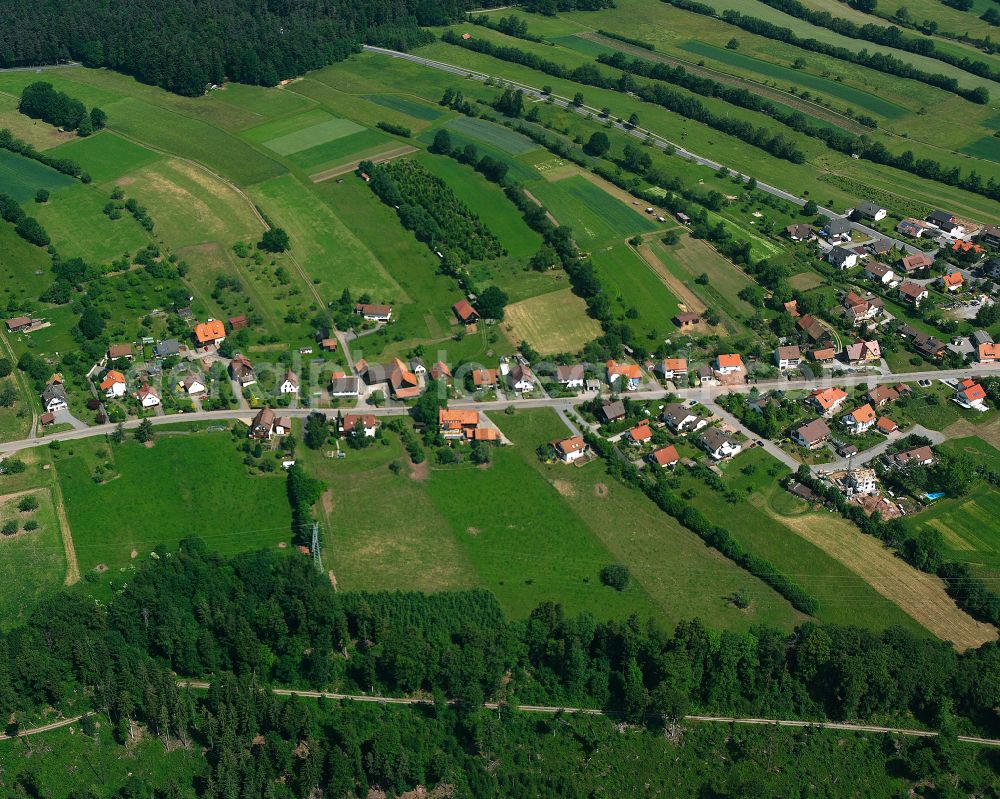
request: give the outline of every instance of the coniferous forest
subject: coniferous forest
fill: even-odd
[[[440,25],[460,17],[469,5],[467,0],[339,0],[256,2],[249,0],[148,0],[96,2],[92,0],[41,0],[29,3],[0,0],[0,17],[10,23],[0,26],[0,67],[26,66],[76,60],[93,67],[108,67],[186,96],[201,95],[208,84],[221,83],[224,77],[237,82],[273,86],[281,80],[347,57],[361,42],[406,48],[429,38],[417,25]]]
[[[599,786],[630,786],[638,778],[690,796],[796,796],[827,769],[864,764],[827,796],[888,793],[901,780],[939,780],[966,792],[930,794],[951,797],[996,787],[996,753],[955,741],[955,732],[996,733],[1000,685],[1000,648],[991,643],[961,656],[947,645],[894,629],[878,634],[854,628],[805,624],[791,635],[762,627],[745,634],[709,630],[694,620],[669,631],[631,619],[601,623],[588,616],[568,618],[557,605],[540,605],[527,619],[507,620],[490,593],[338,593],[299,555],[260,551],[225,561],[191,538],[176,553],[163,550],[105,605],[72,590],[41,605],[26,625],[0,636],[0,708],[12,734],[41,722],[44,708],[57,708],[69,715],[95,711],[80,727],[85,735],[104,738],[103,757],[143,736],[161,740],[164,754],[184,748],[197,765],[165,785],[128,783],[117,795],[124,797],[244,797],[365,796],[373,786],[394,795],[419,785],[447,784],[456,796],[609,796]],[[676,720],[693,712],[788,718],[873,720],[940,729],[946,734],[933,740],[691,726]],[[270,686],[427,697],[433,704],[412,708],[385,708],[274,696]],[[13,759],[9,748],[0,751],[7,786],[29,797],[69,795],[41,782],[30,761]],[[487,699],[515,703],[617,710],[615,719],[547,717],[481,706]],[[608,764],[593,772],[582,766],[627,756],[644,762],[620,774]],[[178,676],[212,682],[208,691],[182,688]],[[72,799],[111,794],[77,791]]]

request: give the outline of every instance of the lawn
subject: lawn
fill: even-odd
[[[671,319],[678,311],[678,300],[638,254],[628,244],[620,243],[591,253],[591,260],[612,307],[625,316],[624,321],[640,336],[646,336],[648,331],[655,331],[654,340],[664,332],[673,329]],[[631,311],[637,312],[633,319]]]
[[[288,232],[292,242],[292,254],[319,286],[327,302],[335,299],[346,286],[356,293],[369,292],[376,302],[405,300],[400,289],[362,241],[344,226],[331,207],[319,201],[315,193],[293,176],[287,175],[255,186],[250,193],[270,219]]]
[[[819,600],[818,617],[825,622],[860,625],[879,630],[895,623],[916,631],[921,629],[917,622],[869,584],[865,574],[842,560],[839,551],[827,551],[810,535],[813,530],[831,526],[826,515],[807,513],[803,502],[788,505],[776,480],[789,471],[761,449],[752,449],[740,455],[725,466],[725,482],[728,489],[746,491],[747,499],[734,506],[700,480],[685,474],[681,476],[681,486],[695,494],[689,502],[715,522],[726,527],[741,544],[753,553],[767,559]],[[776,477],[770,474],[773,466],[779,471]],[[908,566],[905,573],[919,574]],[[887,551],[888,560],[897,560]],[[864,537],[853,527],[855,536]]]
[[[147,208],[156,225],[156,233],[174,249],[206,242],[218,242],[228,247],[238,240],[257,241],[265,229],[250,202],[230,185],[199,165],[177,158],[165,158],[140,169],[119,181],[127,197],[134,197]]]
[[[552,485],[560,501],[576,518],[578,526],[589,528],[615,559],[629,567],[632,577],[656,605],[660,621],[669,626],[681,620],[699,617],[709,626],[744,630],[755,624],[765,623],[788,629],[804,619],[773,590],[712,549],[649,501],[641,492],[625,486],[607,474],[599,461],[580,468],[540,462],[533,450],[542,442],[566,435],[566,428],[550,409],[495,417],[514,444],[523,461]],[[740,589],[748,591],[753,603],[747,611],[738,610],[729,600]],[[576,551],[567,547],[566,554],[576,558]]]
[[[961,148],[960,152],[1000,163],[1000,139],[995,136],[986,136],[971,143]]]
[[[104,263],[120,257],[124,253],[133,254],[151,241],[151,237],[128,213],[114,221],[102,212],[109,199],[108,193],[93,185],[76,183],[50,195],[49,201],[43,205],[34,206],[32,212],[46,229],[60,254],[69,257],[81,257],[92,263]],[[150,215],[156,220],[156,208],[149,208]]]
[[[74,161],[98,183],[118,178],[157,159],[157,154],[108,130],[104,130],[92,136],[71,141],[52,151],[51,156],[67,158]]]
[[[455,131],[492,146],[510,155],[521,155],[540,149],[539,145],[524,135],[486,120],[461,116],[448,121],[444,126],[451,131]]]
[[[890,119],[896,119],[911,113],[908,109],[872,93],[857,89],[840,82],[742,54],[732,50],[697,41],[688,41],[678,46],[683,50],[699,57],[711,59],[725,65],[739,68],[751,73],[775,80],[785,84],[808,88],[842,100],[855,108]]]
[[[3,586],[0,596],[0,626],[7,628],[25,620],[42,598],[62,586],[66,573],[66,560],[51,491],[43,482],[39,487],[17,494],[0,494],[0,524],[15,518],[21,529],[15,536],[0,536],[0,582]],[[22,496],[33,496],[39,501],[39,509],[31,512],[19,512],[17,505]],[[24,531],[23,526],[30,519],[39,525],[34,531]],[[5,484],[0,481],[0,491],[5,491]]]
[[[542,244],[541,236],[529,227],[514,204],[508,200],[499,186],[487,180],[472,168],[448,157],[426,153],[414,156],[420,163],[446,183],[460,200],[468,206],[498,238],[511,257],[524,258],[534,254]]]
[[[345,459],[328,458],[324,451],[303,450],[300,457],[311,475],[322,480],[329,487],[317,507],[323,526],[324,565],[334,573],[339,590],[416,590],[429,592],[472,588],[477,585],[476,573],[466,555],[453,536],[446,521],[438,512],[423,489],[423,483],[412,478],[409,465],[396,475],[388,468],[390,463],[407,464],[406,454],[396,436],[387,436],[385,445],[377,444],[361,450],[347,449]]]
[[[648,232],[656,229],[656,224],[581,176],[575,175],[555,182],[538,181],[530,186],[531,193],[536,196],[561,225],[570,226],[580,247],[586,249],[621,240],[633,234]]]
[[[586,315],[586,303],[569,288],[561,290],[544,294],[507,306],[504,324],[507,335],[515,345],[521,341],[526,341],[541,355],[578,352],[588,342],[600,336],[602,331],[599,323]]]
[[[419,120],[429,122],[440,118],[446,113],[443,109],[395,94],[368,94],[364,99],[381,106],[388,108]]]
[[[55,465],[82,573],[124,569],[135,558],[146,558],[155,547],[162,544],[172,548],[185,536],[198,535],[212,549],[229,555],[291,540],[291,518],[283,474],[250,478],[229,432],[158,433],[153,447],[147,449],[131,440],[115,447],[95,438],[62,446]],[[96,465],[110,461],[117,476],[100,485],[91,476]]]
[[[37,247],[27,242],[16,233],[13,226],[5,222],[0,222],[0,297],[5,307],[10,300],[35,301],[52,280],[50,269],[50,258],[45,249]]]
[[[34,198],[37,190],[43,188],[53,191],[77,183],[74,179],[36,161],[6,150],[0,150],[0,186],[5,193],[24,203]]]

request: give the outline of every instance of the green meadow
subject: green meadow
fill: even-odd
[[[89,173],[94,182],[99,183],[119,178],[136,169],[155,161],[159,155],[107,129],[89,137],[77,139],[62,145],[52,151],[51,155],[73,160],[85,171]]]
[[[554,182],[538,181],[530,186],[531,191],[553,215],[560,224],[571,227],[575,237],[581,248],[587,249],[620,240],[637,233],[649,232],[656,229],[657,224],[605,192],[582,176],[576,175]]]
[[[77,183],[74,179],[33,160],[5,150],[0,150],[0,184],[3,188],[3,192],[23,203],[32,199],[38,190],[43,188],[52,191]]]

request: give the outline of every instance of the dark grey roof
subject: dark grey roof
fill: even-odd
[[[863,214],[867,216],[874,216],[879,210],[883,210],[878,205],[868,201],[863,201],[856,204],[855,209]]]
[[[987,343],[994,343],[993,339],[989,333],[983,330],[978,330],[973,332],[972,337],[973,342],[977,345]]]
[[[853,228],[849,220],[845,218],[835,218],[828,221],[824,228],[829,235],[838,235],[848,232]]]
[[[174,339],[169,339],[158,342],[155,348],[155,354],[160,357],[172,356],[178,354],[180,349],[180,345],[178,341]]]
[[[700,442],[711,451],[717,451],[724,443],[732,443],[733,439],[727,434],[718,428],[708,428],[699,438]]]
[[[935,210],[926,217],[926,221],[942,226],[946,225],[950,227],[952,223],[953,215],[952,213],[940,210]]]
[[[846,263],[849,258],[854,257],[856,258],[856,254],[851,250],[841,247],[834,247],[830,252],[828,257],[831,263],[838,265]]]
[[[337,378],[332,378],[330,390],[332,394],[357,394],[359,391],[359,378],[352,376]]]
[[[602,406],[602,412],[605,418],[610,421],[624,416],[625,412],[624,402],[620,400],[607,403]]]
[[[689,416],[694,415],[683,404],[675,403],[666,406],[662,413],[662,418],[670,423],[675,427],[681,423]]]
[[[67,401],[67,395],[64,388],[58,384],[49,384],[43,391],[41,395],[43,402],[47,405],[54,399],[59,399],[63,401]]]

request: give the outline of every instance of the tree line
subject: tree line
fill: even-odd
[[[779,158],[796,163],[804,163],[805,154],[779,132],[775,134],[764,128],[756,127],[747,120],[714,114],[696,98],[660,85],[648,85],[636,86],[634,80],[625,75],[618,79],[604,74],[592,65],[582,65],[572,69],[516,47],[496,45],[483,39],[464,39],[449,29],[442,36],[442,41],[543,72],[549,75],[600,88],[635,93],[643,100],[657,105],[740,139]]]
[[[91,178],[88,172],[83,171],[79,165],[70,159],[54,157],[46,153],[37,151],[29,144],[15,137],[8,128],[0,128],[0,149],[4,149],[34,160],[65,174],[78,178],[84,183],[91,183]]]
[[[794,17],[805,20],[811,24],[829,29],[849,38],[858,39],[920,55],[947,63],[978,76],[992,80],[1000,80],[1000,71],[993,69],[986,62],[937,49],[932,38],[907,37],[896,26],[886,26],[870,23],[859,25],[844,18],[835,16],[827,12],[810,9],[798,0],[761,0],[766,4]],[[968,99],[985,104],[990,97],[984,86],[970,91]]]

